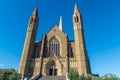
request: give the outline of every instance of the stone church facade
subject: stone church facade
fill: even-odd
[[[68,35],[63,32],[62,25],[62,18],[61,16],[59,26],[53,26],[53,27],[47,34],[43,34],[42,39],[41,41],[37,42],[35,42],[36,35],[38,26],[39,19],[38,14],[38,8],[36,7],[34,11],[30,17],[27,30],[26,37],[23,50],[18,72],[21,73],[22,73],[23,77],[31,76],[35,76],[39,74],[43,76],[65,76],[71,68],[77,71],[78,71],[79,75],[85,74],[83,75],[90,74],[91,72],[90,65],[86,49],[85,44],[83,30],[81,15],[77,7],[77,5],[75,5],[73,15],[73,22],[74,36],[75,40],[74,41],[70,41],[69,42]]]

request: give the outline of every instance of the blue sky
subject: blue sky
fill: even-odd
[[[105,74],[106,73],[111,73],[116,74],[120,77],[120,1],[118,0],[48,0],[0,0],[0,68],[13,68],[18,69],[19,62],[22,54],[22,51],[26,34],[26,30],[28,25],[29,18],[33,11],[36,5],[38,4],[39,8],[39,18],[40,18],[39,22],[39,26],[36,39],[38,41],[42,40],[41,39],[42,34],[46,34],[55,24],[59,26],[59,19],[61,15],[63,19],[64,33],[67,33],[69,36],[69,40],[74,40],[72,17],[74,8],[74,4],[76,3],[82,16],[86,45],[86,46],[90,60],[92,72],[96,74],[97,73],[101,75]]]

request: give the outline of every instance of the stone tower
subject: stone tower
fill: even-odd
[[[74,30],[75,44],[75,54],[77,55],[75,55],[78,62],[78,73],[81,74],[86,74],[84,75],[91,73],[90,69],[89,62],[86,49],[85,46],[84,37],[83,33],[83,29],[81,15],[78,9],[76,4],[75,4],[73,16],[73,24]]]
[[[21,73],[22,73],[23,76],[27,76],[26,75],[28,76],[30,63],[31,61],[32,54],[34,51],[34,44],[36,36],[38,25],[39,20],[38,15],[38,7],[36,7],[34,11],[30,17],[27,30],[26,37],[23,50],[22,55],[22,57],[20,63],[18,72]]]

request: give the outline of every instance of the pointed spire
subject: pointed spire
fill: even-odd
[[[75,2],[74,13],[79,12],[78,8],[76,3]]]
[[[38,6],[35,7],[37,8],[35,8],[33,13],[31,14],[35,15],[38,15]]]
[[[77,4],[75,2],[75,9],[77,9]]]
[[[62,20],[62,16],[60,16],[59,28],[62,32],[63,30]]]

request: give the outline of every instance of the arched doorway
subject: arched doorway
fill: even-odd
[[[57,76],[58,74],[58,70],[56,66],[55,61],[53,61],[53,60],[49,62],[46,66],[46,72],[47,74],[45,75],[52,76]]]

